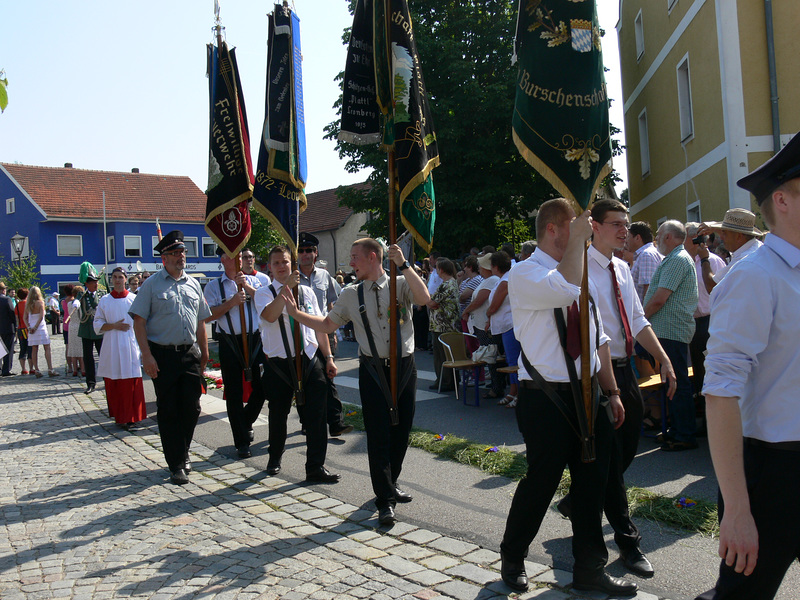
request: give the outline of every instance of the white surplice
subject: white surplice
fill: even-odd
[[[130,330],[124,331],[114,329],[104,331],[97,376],[113,379],[128,379],[141,377],[141,353],[133,329],[133,320],[127,312],[136,296],[130,293],[124,298],[115,298],[110,294],[104,295],[100,300],[95,314],[94,323],[95,331],[99,333],[103,325],[107,323],[115,323],[121,320],[130,326]]]

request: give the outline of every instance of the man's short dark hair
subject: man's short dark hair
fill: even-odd
[[[490,245],[487,245],[482,248],[482,253],[485,254],[489,254],[493,253],[497,251],[495,247]]]
[[[497,268],[501,273],[505,273],[510,270],[512,265],[510,256],[504,251],[501,251],[492,253],[490,261],[491,265]]]
[[[453,262],[446,258],[438,258],[436,268],[453,277],[457,276],[455,265]]]
[[[476,256],[470,255],[463,259],[463,266],[465,269],[469,267],[473,273],[479,273],[479,267],[478,262]]]
[[[374,252],[381,263],[383,260],[383,248],[379,242],[372,238],[362,238],[353,242],[352,246],[359,246],[364,253]]]
[[[627,215],[628,209],[619,201],[612,199],[603,199],[594,203],[591,210],[591,216],[593,221],[600,223],[604,222],[606,216],[608,212],[620,212]]]
[[[641,221],[630,224],[629,231],[632,237],[640,236],[644,244],[652,243],[653,239],[653,234],[649,223],[644,221]]]

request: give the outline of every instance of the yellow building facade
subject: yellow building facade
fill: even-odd
[[[665,219],[685,221],[721,220],[728,208],[741,207],[756,211],[751,195],[737,187],[735,182],[768,159],[800,129],[800,69],[796,68],[800,52],[800,2],[796,0],[620,0],[619,38],[631,220],[649,222],[654,228]],[[775,68],[771,77],[768,55],[770,46],[774,50]],[[772,34],[767,26],[767,13],[772,10]],[[778,89],[774,103],[771,91],[773,83]]]

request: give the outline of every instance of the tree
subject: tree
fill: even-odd
[[[5,71],[0,68],[0,112],[4,112],[4,111],[8,104],[8,98],[7,91],[8,81],[5,77]]]
[[[511,0],[413,0],[410,4],[415,36],[439,144],[441,166],[434,170],[436,209],[435,248],[449,256],[456,256],[473,246],[496,245],[510,239],[511,223],[531,223],[531,214],[546,200],[558,195],[549,183],[526,163],[514,146],[511,135],[511,123],[518,68],[511,64],[518,2]],[[370,190],[338,189],[337,194],[341,202],[359,212],[372,213],[365,229],[372,235],[387,235],[387,157],[374,146],[359,146],[338,142],[337,149],[351,172],[369,168]],[[339,122],[326,126],[326,139],[337,139]],[[334,106],[341,112],[341,98]],[[346,44],[350,33],[346,31],[344,37]]]
[[[4,280],[10,289],[30,288],[34,286],[40,287],[44,295],[49,292],[48,286],[40,284],[39,275],[39,271],[37,268],[37,257],[35,252],[31,251],[28,257],[10,261],[0,260],[0,271],[6,274]]]
[[[271,248],[276,245],[286,243],[272,226],[268,220],[257,211],[251,207],[250,211],[251,223],[251,236],[247,245],[258,259],[265,260]]]

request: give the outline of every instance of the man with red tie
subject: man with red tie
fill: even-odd
[[[615,200],[599,200],[591,209],[593,239],[588,251],[589,279],[598,292],[594,298],[606,333],[610,339],[609,349],[616,382],[625,413],[625,422],[614,433],[604,507],[604,512],[615,533],[615,540],[620,550],[622,560],[628,570],[645,577],[653,577],[653,567],[640,548],[641,535],[630,517],[623,474],[636,455],[643,416],[643,399],[631,364],[634,342],[637,341],[660,362],[662,377],[669,383],[668,394],[670,398],[675,391],[676,379],[670,361],[645,317],[630,270],[625,262],[614,256],[614,251],[624,246],[629,223],[626,206]],[[568,518],[572,512],[569,494],[558,505],[559,511]]]
[[[611,363],[607,337],[603,331],[604,319],[593,309],[589,318],[590,372],[597,377],[593,387],[608,390],[608,409],[597,409],[594,422],[595,461],[583,462],[578,412],[574,388],[578,386],[581,369],[580,336],[573,314],[577,312],[585,244],[592,232],[588,210],[576,218],[569,201],[561,198],[546,201],[540,208],[536,220],[538,248],[527,260],[516,265],[509,276],[509,293],[515,334],[522,347],[519,363],[519,394],[516,409],[517,423],[526,445],[527,473],[515,491],[501,545],[501,578],[512,590],[523,591],[528,587],[524,559],[550,505],[565,466],[569,466],[572,479],[573,574],[573,588],[582,591],[599,591],[616,596],[635,596],[638,588],[637,584],[610,576],[605,570],[608,555],[602,532],[602,510],[614,427],[622,427],[625,417]],[[590,296],[597,298],[597,292],[590,280]]]

